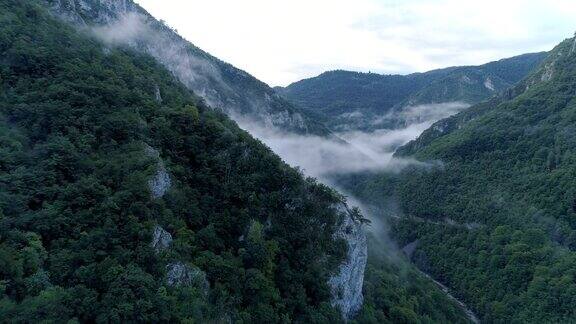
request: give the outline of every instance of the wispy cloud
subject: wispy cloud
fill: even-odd
[[[244,1],[220,0],[187,2],[178,0],[135,0],[155,15],[165,20],[185,37],[200,47],[273,85],[282,85],[332,69],[344,69],[385,73],[408,73],[455,65],[475,65],[502,58],[528,52],[547,50],[563,39],[571,36],[575,28],[576,2],[572,0],[508,0],[463,1],[457,0],[313,0],[248,0]]]
[[[253,121],[242,116],[232,116],[242,128],[247,130],[261,140],[290,165],[302,168],[306,174],[325,180],[329,180],[331,176],[336,175],[367,171],[380,171],[397,172],[407,166],[416,164],[424,166],[424,164],[411,159],[398,159],[393,157],[395,150],[400,146],[416,138],[436,121],[454,114],[469,106],[462,103],[447,103],[443,104],[425,105],[407,107],[401,118],[405,120],[407,126],[398,129],[367,132],[356,131],[336,134],[346,141],[340,141],[324,137],[289,134],[272,128],[264,127],[261,123]]]

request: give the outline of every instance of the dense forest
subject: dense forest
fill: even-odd
[[[78,29],[54,17],[45,6],[52,0],[0,0],[0,323],[110,322],[259,323],[340,323],[346,321],[334,304],[329,280],[347,259],[348,243],[337,234],[346,216],[370,226],[357,209],[341,208],[347,198],[283,162],[271,150],[236,125],[221,109],[210,107],[171,71],[135,47],[106,44],[88,28]],[[358,104],[395,106],[407,102],[446,100],[431,95],[441,93],[480,100],[520,80],[540,63],[518,86],[435,125],[396,153],[396,158],[422,161],[395,174],[374,172],[341,176],[337,182],[386,217],[392,238],[402,246],[407,257],[373,231],[364,282],[364,305],[350,323],[469,323],[462,309],[421,272],[427,273],[446,285],[486,323],[572,323],[576,318],[576,62],[576,41],[570,38],[548,54],[532,54],[475,67],[453,68],[409,76],[421,83],[404,82],[404,77],[350,74],[368,92],[384,89],[395,96],[380,98],[363,96],[357,87],[341,94]],[[235,80],[234,97],[245,90],[264,98],[275,95],[267,86],[220,61],[225,77]],[[323,74],[338,87],[347,85],[348,71]],[[306,116],[310,133],[329,134],[311,113]],[[318,106],[337,114],[346,113],[349,105],[340,101],[328,106],[318,102]],[[273,111],[299,111],[297,107],[276,97]],[[473,87],[460,87],[464,77],[476,80]],[[434,82],[422,79],[434,75]]]
[[[157,322],[227,320],[238,322],[340,322],[340,313],[330,305],[330,292],[326,281],[342,261],[347,245],[332,236],[342,216],[334,206],[343,200],[338,194],[284,164],[276,155],[217,111],[208,108],[151,58],[122,48],[110,48],[52,18],[38,2],[26,0],[0,0],[0,246],[0,318],[2,322]],[[200,269],[208,282],[195,280],[192,284],[170,284],[165,280],[168,263],[179,262],[183,269]],[[150,182],[158,171],[159,157],[172,185],[159,195],[151,191]],[[174,238],[169,248],[158,252],[151,245],[155,226],[160,225]]]
[[[434,125],[419,138],[397,151],[396,158],[415,158],[429,163],[427,168],[411,167],[398,174],[372,174],[343,178],[342,182],[357,195],[388,210],[395,239],[404,245],[417,245],[412,259],[419,267],[450,287],[488,323],[568,323],[576,320],[576,192],[576,148],[574,123],[576,119],[576,64],[575,39],[569,39],[557,46],[539,68],[518,86],[491,100]],[[393,202],[394,210],[383,202]]]
[[[151,57],[127,48],[106,46],[87,31],[79,32],[51,16],[39,0],[0,0],[0,207],[0,322],[20,323],[43,322],[133,322],[342,323],[341,313],[331,305],[327,281],[344,259],[347,244],[333,236],[343,216],[337,207],[345,198],[286,165],[266,147],[246,133],[220,111],[208,107]],[[431,283],[402,262],[386,260],[371,254],[365,285],[365,305],[356,318],[356,323],[418,323],[467,322],[461,311]]]

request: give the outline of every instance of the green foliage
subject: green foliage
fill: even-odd
[[[0,0],[0,305],[0,318],[15,322],[204,322],[208,321],[263,322],[340,322],[339,313],[329,305],[330,293],[326,283],[330,273],[341,261],[343,245],[332,238],[339,216],[334,205],[342,199],[331,190],[304,177],[222,114],[211,110],[149,57],[120,48],[109,48],[50,17],[42,6],[31,0]],[[205,272],[211,288],[207,294],[196,287],[166,287],[166,263],[176,260],[193,264]],[[172,178],[172,186],[164,198],[152,199],[148,183],[157,168],[157,161],[146,153],[147,144],[157,150]],[[150,244],[152,227],[159,223],[174,236],[174,243],[166,253],[155,253]],[[156,101],[155,89],[162,91],[162,102]]]
[[[455,303],[449,299],[436,285],[417,271],[401,257],[395,255],[389,256],[384,253],[372,252],[369,256],[368,265],[366,271],[364,289],[365,298],[363,308],[355,319],[355,323],[468,323],[469,321]],[[382,243],[377,240],[371,240],[370,244],[371,252],[388,247],[382,247]]]
[[[399,175],[367,176],[364,183],[355,182],[355,191],[373,199],[396,199],[405,218],[393,220],[393,232],[399,243],[406,244],[418,239],[420,245],[413,258],[418,266],[449,286],[488,323],[567,323],[576,320],[576,242],[576,192],[576,144],[574,137],[576,110],[575,91],[576,55],[570,54],[571,40],[559,45],[550,55],[541,69],[536,71],[523,83],[500,97],[440,122],[424,133],[420,138],[401,149],[398,155],[415,157],[421,160],[443,162],[426,170],[411,168]],[[551,71],[551,80],[541,77]]]

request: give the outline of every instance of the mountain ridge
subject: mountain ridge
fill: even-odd
[[[402,122],[393,118],[407,107],[428,104],[437,104],[451,102],[460,102],[474,104],[487,99],[512,86],[520,80],[545,57],[545,52],[522,55],[475,66],[450,67],[427,72],[404,75],[383,75],[372,73],[362,73],[339,70],[326,72],[316,77],[298,81],[285,88],[275,88],[280,94],[304,108],[321,115],[323,120],[332,130],[341,131],[359,129],[371,130],[381,128],[394,128],[400,126]],[[374,119],[382,119],[381,124],[374,124]]]
[[[325,136],[329,136],[330,132],[313,118],[308,117],[305,112],[278,96],[272,88],[243,71],[207,53],[183,38],[170,28],[158,21],[142,8],[131,0],[114,1],[110,0],[43,0],[51,7],[53,12],[73,24],[90,29],[97,28],[113,45],[118,43],[135,48],[151,55],[157,59],[181,81],[214,108],[220,108],[233,118],[243,118],[255,121],[268,127],[276,127],[284,131]],[[124,34],[123,28],[128,29]]]
[[[390,218],[394,238],[405,247],[418,241],[410,259],[419,267],[449,287],[486,322],[520,322],[524,323],[571,322],[576,318],[574,297],[576,293],[576,236],[574,183],[576,150],[574,122],[576,118],[576,65],[575,38],[567,39],[556,46],[536,69],[517,85],[493,98],[434,124],[417,139],[398,149],[396,159],[411,159],[430,164],[430,168],[409,167],[398,175],[367,175],[360,181],[347,179],[358,195],[372,202],[387,199],[395,200],[398,212]]]

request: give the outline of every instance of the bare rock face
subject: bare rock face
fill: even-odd
[[[151,191],[152,197],[156,199],[164,196],[171,186],[171,181],[170,177],[165,168],[163,164],[159,164],[158,170],[157,171],[153,178],[149,180],[149,186]]]
[[[335,236],[343,239],[347,242],[348,248],[347,258],[341,265],[337,274],[331,277],[328,283],[331,289],[332,297],[332,305],[339,309],[344,319],[349,320],[362,308],[363,298],[362,289],[363,285],[364,273],[367,260],[367,240],[365,231],[360,219],[355,219],[353,213],[349,210],[345,204],[341,204],[336,207],[342,216],[342,222]]]
[[[163,101],[161,94],[160,88],[157,86],[155,86],[155,99],[158,103],[162,103]]]
[[[153,235],[153,239],[151,244],[154,249],[157,253],[166,250],[170,247],[171,244],[173,239],[170,233],[165,230],[161,227],[157,225],[154,229]]]
[[[487,77],[484,83],[485,88],[486,88],[491,91],[495,91],[495,88],[492,80],[489,76],[488,79]]]
[[[544,72],[543,72],[541,77],[541,81],[546,82],[550,81],[553,78],[555,70],[555,61],[550,63],[549,63],[544,66]]]
[[[145,147],[145,154],[150,157],[154,158],[158,161],[157,166],[157,170],[153,177],[148,181],[149,188],[151,192],[152,198],[156,199],[164,196],[171,187],[171,179],[163,162],[158,151],[146,144]]]
[[[170,286],[182,286],[195,287],[199,289],[206,295],[209,289],[209,284],[206,278],[206,274],[201,270],[194,266],[189,265],[179,261],[167,264],[167,284]]]

